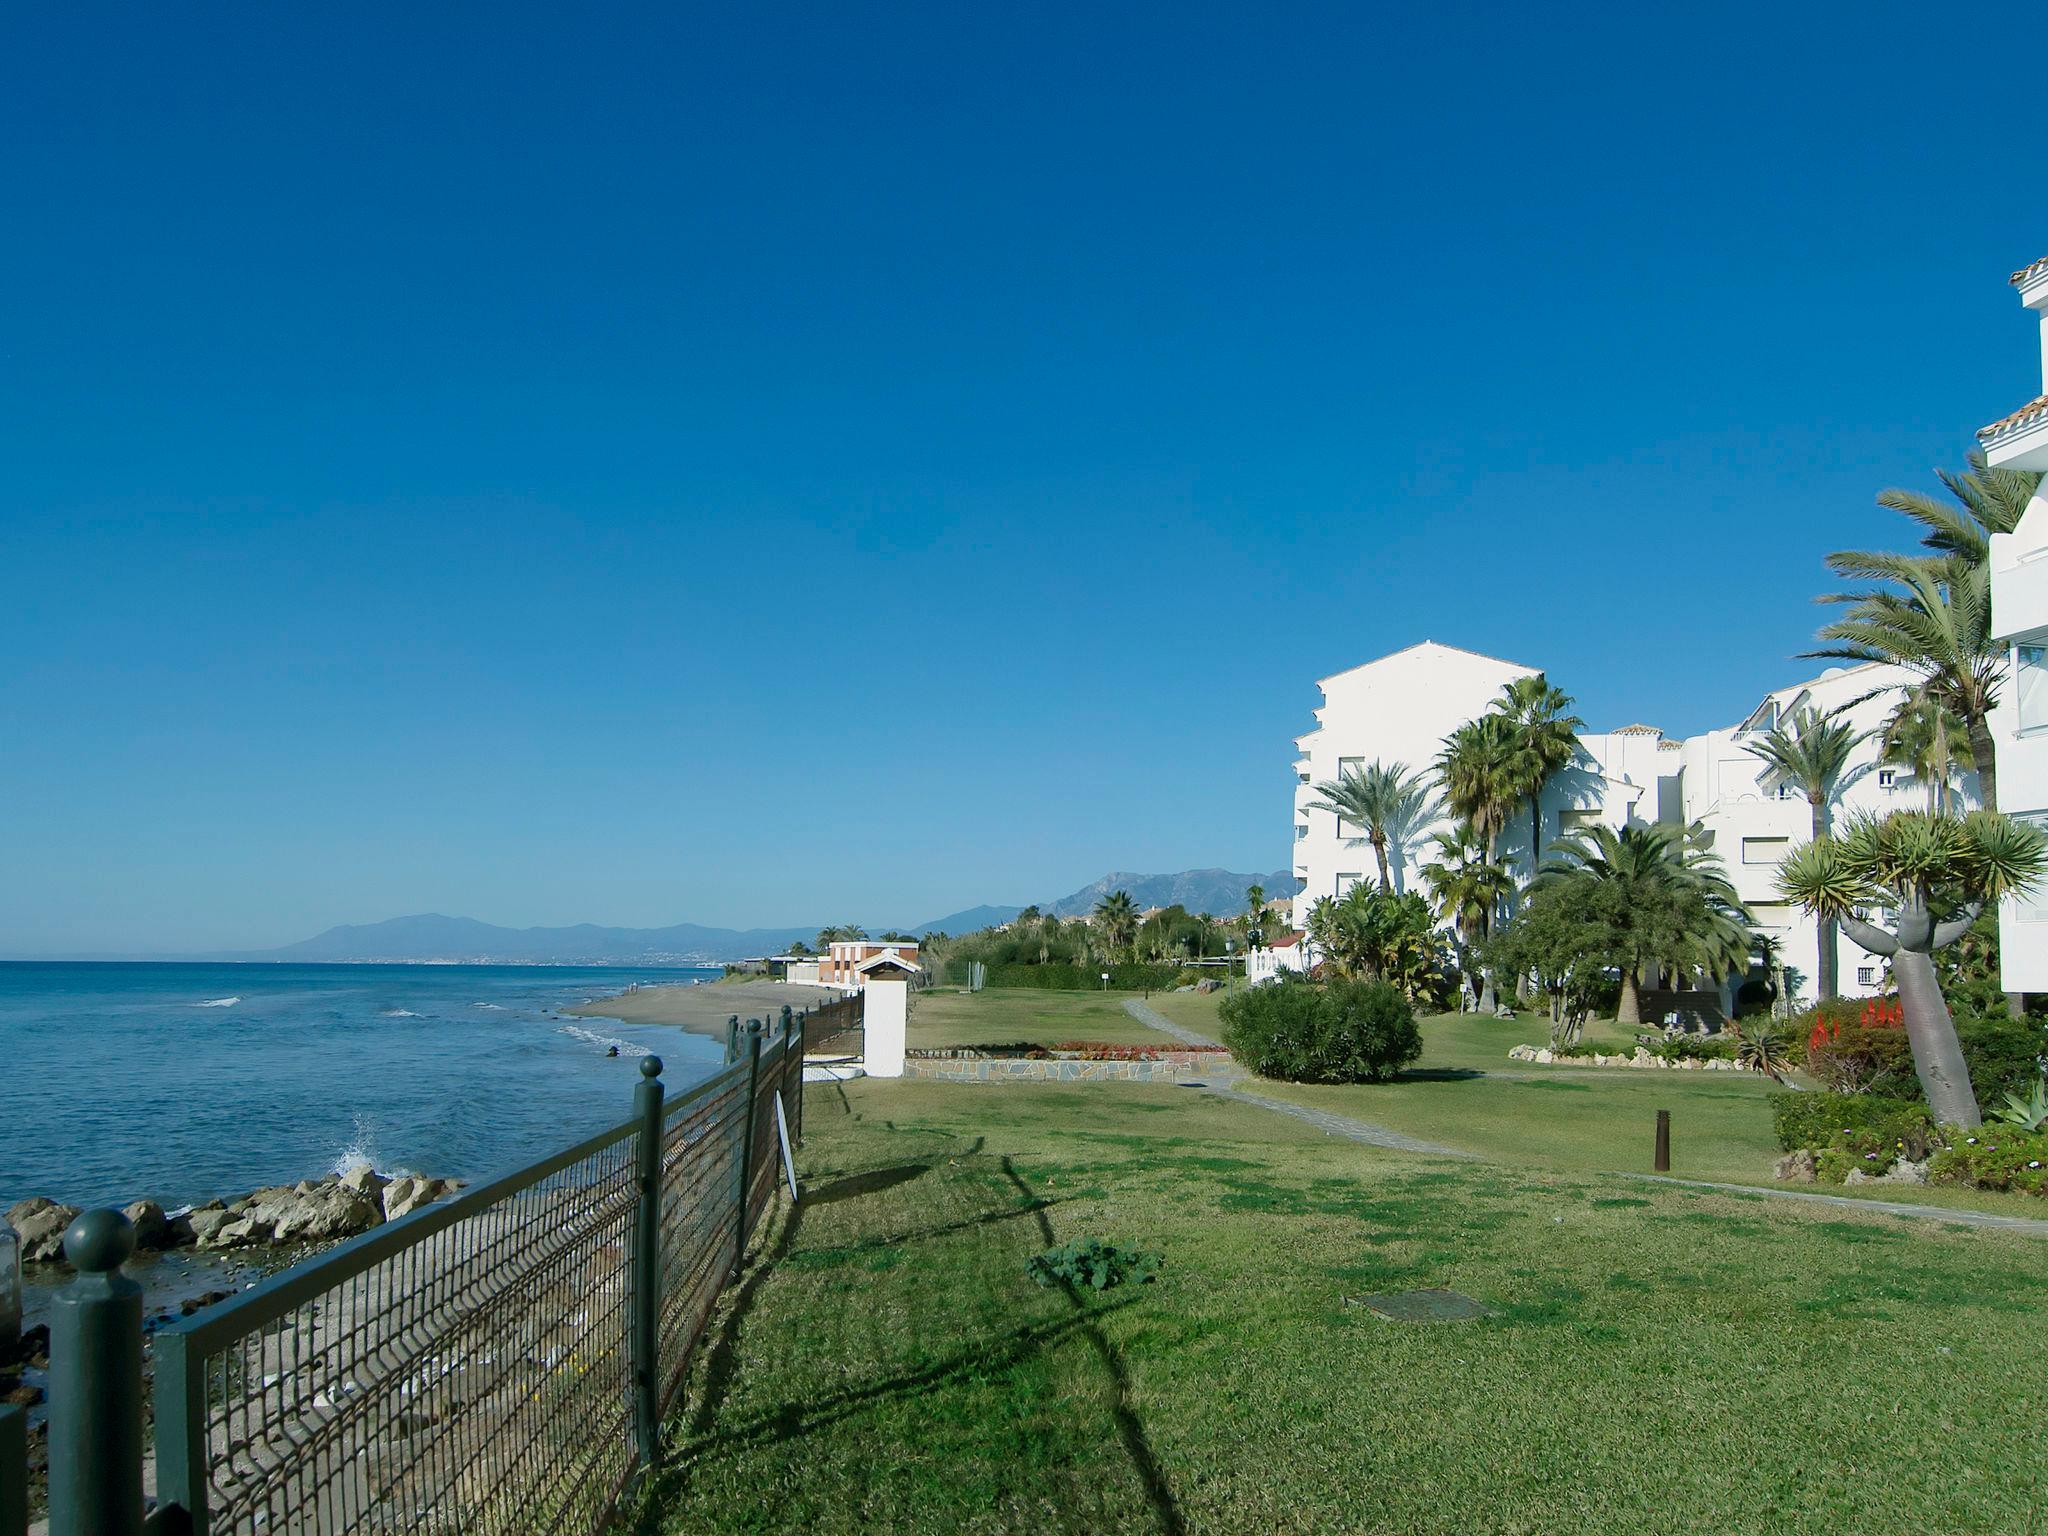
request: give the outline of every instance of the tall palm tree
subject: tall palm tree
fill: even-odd
[[[1915,1064],[1931,1112],[1937,1121],[1975,1127],[1981,1116],[1953,1023],[1934,968],[1932,953],[1964,937],[1985,905],[2034,889],[2048,871],[2048,848],[2041,833],[1990,811],[1976,811],[1961,819],[1903,811],[1884,818],[1858,817],[1840,834],[1802,846],[1779,867],[1779,889],[1815,915],[1836,918],[1865,949],[1890,957]],[[1853,909],[1866,903],[1886,906],[1898,914],[1890,930],[1857,918]]]
[[[1946,709],[1916,688],[1907,694],[1884,725],[1880,761],[1903,772],[1926,788],[1929,814],[1947,814],[1951,808],[1956,773],[1974,768],[1974,757],[1960,722]]]
[[[1989,535],[2014,531],[2042,480],[2042,472],[1989,467],[1981,450],[1971,450],[1967,472],[1933,471],[1958,504],[1953,506],[1921,492],[1893,488],[1880,492],[1876,498],[1879,506],[1902,512],[1923,526],[1923,546],[1941,553],[1959,555],[1978,566],[1987,562]]]
[[[1918,675],[1916,691],[1960,719],[1977,765],[1981,797],[1987,809],[1997,809],[1996,776],[1989,719],[2003,681],[2005,655],[1992,639],[1988,567],[1957,555],[1922,557],[1876,553],[1838,552],[1827,559],[1837,574],[1888,584],[1855,592],[1824,595],[1823,601],[1847,605],[1848,616],[1823,626],[1818,637],[1834,643],[1807,655],[1890,664]]]
[[[1747,913],[1716,855],[1706,850],[1701,828],[1661,824],[1614,829],[1600,825],[1577,830],[1555,844],[1556,857],[1537,876],[1539,886],[1567,880],[1592,882],[1609,898],[1608,909],[1625,928],[1618,936],[1622,988],[1616,1022],[1629,1025],[1641,1023],[1640,988],[1648,972],[1657,967],[1700,971],[1717,982],[1746,964],[1751,945]]]
[[[1246,936],[1249,944],[1256,945],[1262,942],[1265,919],[1265,892],[1262,884],[1254,883],[1247,888],[1246,895],[1247,908],[1246,923]]]
[[[1584,720],[1569,712],[1574,699],[1551,684],[1541,672],[1505,683],[1491,709],[1511,723],[1515,737],[1510,777],[1528,803],[1531,839],[1529,870],[1532,876],[1543,858],[1540,793],[1552,775],[1571,761],[1578,749],[1578,731],[1584,728]]]
[[[1818,840],[1830,830],[1832,803],[1857,746],[1865,739],[1866,733],[1833,716],[1804,707],[1792,715],[1789,727],[1781,720],[1744,749],[1764,761],[1781,783],[1792,787],[1808,800],[1811,817],[1811,839]],[[1817,979],[1822,1001],[1838,997],[1838,945],[1836,924],[1829,918],[1819,922]]]
[[[1490,934],[1496,916],[1513,889],[1513,878],[1504,866],[1488,857],[1484,842],[1468,825],[1437,834],[1434,843],[1439,857],[1423,866],[1422,873],[1435,896],[1439,920],[1450,924],[1459,941],[1461,955],[1468,955]],[[1492,977],[1481,972],[1479,1004],[1483,1011],[1491,1011]]]
[[[1099,900],[1093,912],[1112,951],[1122,949],[1131,944],[1135,938],[1138,922],[1135,904],[1127,891],[1119,890]]]
[[[1440,815],[1425,777],[1401,763],[1376,760],[1362,768],[1345,769],[1338,779],[1314,786],[1321,798],[1308,808],[1332,812],[1338,818],[1340,831],[1345,821],[1362,828],[1374,851],[1381,889],[1392,890],[1394,883],[1389,860],[1389,846],[1398,847],[1405,865],[1405,842]]]
[[[1447,807],[1453,814],[1470,824],[1481,841],[1489,863],[1494,857],[1499,836],[1521,794],[1517,765],[1518,744],[1512,723],[1503,715],[1491,712],[1458,727],[1447,737],[1435,765]]]

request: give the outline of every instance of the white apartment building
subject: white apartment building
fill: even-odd
[[[1990,542],[1992,620],[1996,636],[2010,648],[2010,669],[1992,720],[2001,811],[2048,830],[2048,489],[2036,494],[2013,533],[1994,535]],[[1990,466],[2048,471],[2048,256],[2011,275],[2023,304],[2041,317],[2042,393],[2018,410],[1976,434]],[[2007,901],[2000,914],[2003,979],[2010,991],[2048,992],[2048,893],[2038,893],[2022,901]]]
[[[1880,762],[1879,730],[1911,677],[1898,668],[1831,668],[1816,677],[1769,693],[1740,724],[1678,741],[1643,723],[1580,736],[1580,757],[1550,780],[1539,799],[1544,846],[1578,827],[1702,823],[1759,928],[1777,938],[1785,964],[1801,974],[1805,995],[1816,995],[1818,926],[1776,892],[1775,871],[1783,856],[1810,836],[1811,808],[1802,793],[1783,784],[1746,745],[1802,708],[1838,713],[1866,732],[1832,802],[1834,815],[1860,809],[1881,812],[1923,804],[1926,790]],[[1505,683],[1540,669],[1426,641],[1320,681],[1324,702],[1315,712],[1317,728],[1296,740],[1292,868],[1303,887],[1294,904],[1295,927],[1304,927],[1313,901],[1377,879],[1373,850],[1358,830],[1311,806],[1321,798],[1315,786],[1377,759],[1428,769],[1451,731],[1487,710]],[[1879,993],[1887,984],[1883,961],[1843,938],[1838,940],[1840,989],[1846,996]],[[1426,832],[1390,854],[1397,887],[1420,888],[1420,865],[1432,857]],[[1529,871],[1529,818],[1526,808],[1512,816],[1499,847],[1519,875]],[[1975,781],[1966,775],[1958,787],[1974,804]]]

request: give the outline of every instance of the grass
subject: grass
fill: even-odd
[[[989,988],[977,994],[939,988],[915,996],[906,1036],[910,1048],[943,1048],[990,1043],[1029,1042],[1045,1045],[1081,1040],[1116,1044],[1162,1044],[1165,1037],[1132,1018],[1121,1006],[1127,993],[1058,991],[1023,988]]]
[[[1292,1119],[1174,1087],[867,1082],[811,1092],[801,1157],[807,1190],[715,1330],[672,1427],[672,1460],[638,1512],[641,1532],[1551,1532],[2040,1531],[2048,1494],[2034,1377],[2048,1280],[2043,1240],[1577,1174],[1419,1160],[1331,1139]],[[1030,1254],[1086,1234],[1163,1252],[1159,1284],[1079,1297],[1025,1279]],[[1387,1323],[1354,1303],[1369,1292],[1452,1286],[1493,1309],[1478,1323],[1426,1326]]]

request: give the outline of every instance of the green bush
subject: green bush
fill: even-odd
[[[1810,1148],[1818,1154],[1843,1153],[1860,1164],[1873,1152],[1886,1168],[1893,1157],[1903,1155],[1918,1161],[1940,1143],[1939,1132],[1923,1106],[1880,1095],[1809,1092],[1788,1092],[1771,1095],[1776,1133],[1782,1150]]]
[[[2048,1054],[2048,1029],[2038,1017],[2015,1020],[2002,1016],[1957,1018],[1958,1034],[1979,1106],[1988,1113],[2010,1092],[2025,1095],[2042,1074],[2044,1054]]]
[[[1261,1076],[1299,1082],[1383,1082],[1392,1078],[1421,1054],[1421,1040],[1412,1006],[1400,990],[1385,982],[1340,980],[1322,984],[1291,978],[1235,993],[1222,1004],[1223,1039],[1236,1058]]]
[[[1033,988],[1055,990],[1103,990],[1101,975],[1105,969],[1110,975],[1109,989],[1126,991],[1163,990],[1174,984],[1178,966],[1123,962],[1105,966],[1081,966],[1063,961],[1044,964],[988,964],[985,985],[994,988]],[[967,960],[957,958],[947,963],[944,980],[956,984],[967,983]]]
[[[1687,1034],[1673,1036],[1650,1047],[1652,1053],[1668,1061],[1730,1059],[1735,1057],[1735,1042],[1731,1033],[1724,1031],[1711,1036]]]
[[[1936,1180],[2048,1197],[2048,1132],[2026,1132],[2013,1127],[1991,1124],[1974,1131],[1951,1133],[1950,1145],[1936,1155],[1929,1174]]]
[[[1029,1258],[1025,1272],[1040,1285],[1049,1287],[1061,1283],[1100,1291],[1127,1282],[1145,1283],[1154,1280],[1163,1263],[1161,1254],[1121,1247],[1097,1237],[1079,1238]]]

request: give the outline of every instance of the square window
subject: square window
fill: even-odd
[[[1879,769],[1877,777],[1878,786],[1883,789],[1894,789],[1897,785],[1897,769],[1886,767]]]
[[[1859,985],[1868,986],[1874,986],[1878,984],[1879,976],[1879,966],[1860,966],[1857,971],[1857,977]]]
[[[2014,649],[2015,689],[2019,729],[2023,732],[2048,727],[2048,643],[2037,642],[2017,644]]]
[[[1741,862],[1746,865],[1774,865],[1780,862],[1789,850],[1790,837],[1744,837],[1741,842]]]
[[[1362,878],[1362,873],[1356,872],[1339,872],[1336,877],[1335,896],[1341,900]]]

